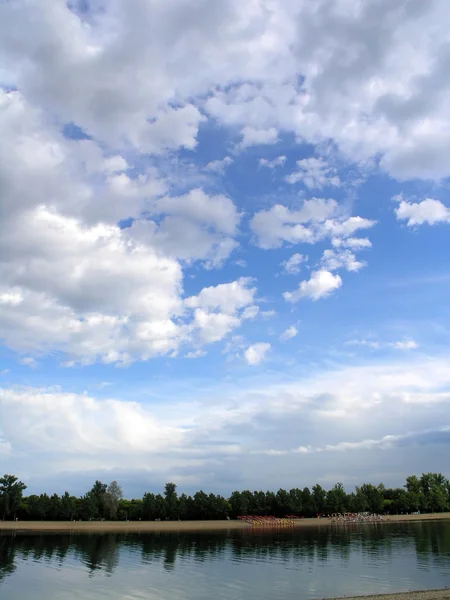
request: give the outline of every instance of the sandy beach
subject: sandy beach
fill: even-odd
[[[442,589],[440,590],[435,590],[411,592],[377,595],[371,595],[354,597],[336,598],[332,600],[407,600],[450,600],[450,589]]]
[[[0,521],[0,531],[24,531],[79,532],[166,532],[189,531],[206,531],[250,529],[252,525],[236,520],[218,520],[216,521],[138,521],[121,522],[107,521],[93,521],[89,522],[83,521]],[[409,515],[387,516],[383,522],[422,521],[429,520],[441,520],[450,519],[450,512],[437,514]],[[310,519],[300,519],[295,522],[295,527],[309,527],[326,526],[332,524],[332,520],[325,518],[312,518]]]

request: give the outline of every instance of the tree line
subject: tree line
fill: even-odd
[[[444,512],[450,510],[450,481],[440,473],[426,473],[419,476],[409,475],[403,488],[386,488],[383,484],[375,485],[368,483],[355,487],[354,491],[347,493],[342,483],[337,483],[327,491],[319,483],[310,488],[270,491],[235,491],[227,498],[200,490],[192,495],[178,494],[175,483],[166,483],[163,493],[146,492],[142,498],[129,500],[124,498],[121,487],[116,480],[108,484],[97,480],[89,491],[80,497],[75,496],[66,491],[63,495],[54,494],[24,495],[27,486],[13,475],[5,475],[0,478],[0,517],[4,520],[156,520],[210,520],[232,518],[245,515],[261,515],[310,517],[349,512],[365,512],[388,514]]]

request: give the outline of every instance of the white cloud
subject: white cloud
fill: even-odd
[[[393,347],[400,350],[413,350],[418,348],[418,345],[416,341],[412,339],[408,339],[406,340],[398,341],[393,343]]]
[[[375,340],[359,339],[353,339],[346,342],[344,343],[347,345],[353,345],[364,346],[369,347],[373,349],[378,349],[382,346],[380,342]]]
[[[267,210],[261,211],[255,214],[250,223],[251,229],[255,233],[257,245],[265,249],[280,247],[286,243],[306,243],[313,244],[325,238],[337,238],[342,239],[350,237],[358,230],[373,227],[375,221],[357,216],[349,217],[343,214],[337,202],[332,199],[313,198],[304,201],[300,210],[291,210],[285,206],[278,204]]]
[[[283,295],[286,301],[294,303],[303,298],[308,298],[315,300],[329,296],[333,292],[341,287],[342,283],[342,279],[339,275],[335,275],[329,271],[322,269],[312,273],[311,278],[300,283],[298,289],[292,292],[285,292]]]
[[[272,127],[267,129],[257,129],[249,126],[245,126],[241,132],[242,136],[242,140],[240,144],[241,148],[246,148],[252,146],[270,144],[275,144],[278,140],[278,133],[276,129]]]
[[[260,311],[259,307],[255,305],[252,305],[245,308],[242,313],[242,319],[254,319],[259,315]]]
[[[301,269],[301,265],[307,261],[308,257],[298,253],[294,253],[288,260],[281,263],[283,266],[286,273],[291,274],[295,274],[299,273]]]
[[[273,169],[277,167],[280,167],[284,165],[286,161],[286,156],[282,155],[280,155],[274,159],[270,160],[262,158],[259,161],[259,165],[266,168]]]
[[[325,142],[339,153],[339,160],[365,161],[372,156],[381,157],[381,166],[400,177],[419,176],[439,178],[448,174],[449,119],[445,45],[446,3],[430,3],[414,14],[409,1],[400,7],[334,2],[329,11],[326,3],[294,3],[275,0],[269,11],[263,2],[249,3],[244,7],[231,0],[220,3],[154,3],[119,0],[98,12],[90,8],[80,14],[68,4],[32,1],[4,5],[0,27],[0,57],[6,66],[1,75],[13,92],[0,91],[0,182],[2,190],[2,234],[0,238],[0,332],[9,346],[24,352],[67,352],[67,362],[122,362],[177,352],[194,339],[216,339],[256,312],[253,301],[229,313],[224,307],[190,306],[184,302],[183,267],[199,260],[198,267],[220,267],[237,247],[241,214],[231,198],[189,186],[172,168],[174,152],[184,148],[186,155],[197,147],[199,126],[229,127],[225,134],[241,138],[244,146],[278,142],[283,134],[314,145],[319,153]],[[264,248],[329,239],[338,250],[368,247],[354,232],[373,226],[373,221],[345,213],[333,199],[309,199],[298,209],[277,205],[259,213],[251,221],[257,243]],[[401,202],[396,214],[410,225],[448,220],[448,208],[429,198],[422,203]],[[320,186],[337,176],[321,158],[298,165],[308,185]],[[91,139],[68,139],[61,131],[68,125],[87,134]],[[209,164],[208,171],[230,165],[229,156]],[[271,168],[285,163],[282,156],[261,165]],[[117,223],[130,221],[132,225],[122,229]]]
[[[190,297],[185,300],[185,305],[191,308],[199,308],[211,310],[219,309],[229,313],[235,313],[236,311],[245,307],[252,303],[256,292],[256,288],[251,286],[254,281],[250,278],[246,278],[242,277],[236,281],[216,286],[212,286],[202,289],[199,295]]]
[[[328,249],[323,252],[321,263],[323,268],[329,271],[334,271],[343,268],[351,272],[357,272],[367,264],[362,261],[358,261],[355,256],[354,253],[347,249],[338,251]]]
[[[298,470],[297,453],[305,454],[304,482],[311,485],[327,473],[330,458],[321,458],[324,452],[365,450],[367,461],[354,463],[349,456],[340,465],[346,481],[356,474],[360,481],[372,479],[374,473],[386,473],[389,481],[393,469],[399,485],[399,474],[425,471],[433,463],[438,471],[446,469],[435,461],[441,456],[443,466],[447,455],[446,451],[436,452],[436,446],[448,447],[448,419],[450,375],[447,356],[439,358],[408,355],[408,359],[389,361],[354,367],[343,366],[332,369],[312,370],[307,377],[296,379],[254,381],[250,386],[242,381],[221,382],[213,389],[210,381],[196,385],[193,391],[180,396],[179,389],[170,393],[153,388],[166,399],[163,404],[130,402],[116,398],[102,400],[86,394],[73,394],[62,390],[29,388],[0,390],[3,415],[4,444],[8,444],[11,469],[27,480],[35,474],[38,464],[40,474],[56,482],[61,472],[83,473],[128,468],[131,459],[141,477],[145,479],[156,470],[163,484],[168,474],[190,468],[198,486],[205,476],[205,469],[212,468],[220,474],[230,467],[233,487],[236,483],[236,463],[230,462],[236,457],[243,480],[251,478],[250,485],[274,487],[290,480]],[[256,457],[262,452],[286,457],[273,473],[268,466],[261,472]],[[237,446],[235,439],[240,433],[242,442]]]
[[[443,2],[437,2],[417,10],[414,3],[408,2],[403,6],[336,1],[331,3],[320,0],[311,4],[275,3],[276,24],[283,26],[283,34],[274,26],[272,30],[273,39],[277,36],[276,47],[285,64],[252,85],[247,82],[230,87],[225,93],[222,88],[207,103],[207,110],[217,118],[235,127],[247,122],[254,127],[274,127],[295,133],[301,140],[312,143],[333,141],[344,154],[356,163],[381,154],[381,166],[394,176],[405,179],[417,177],[440,179],[450,173],[444,157],[450,134],[448,106],[450,92],[444,84],[448,62],[444,24],[448,16],[448,6]],[[300,87],[296,78],[299,72],[304,78]],[[332,33],[325,38],[322,34],[324,30]],[[432,41],[427,31],[434,31]]]
[[[259,364],[265,359],[267,354],[271,347],[271,343],[256,343],[256,344],[249,346],[245,351],[244,355],[246,360],[249,365],[254,366]]]
[[[14,306],[1,305],[2,335],[10,346],[19,350],[33,350],[56,349],[74,353],[78,359],[91,361],[99,357],[107,361],[114,355],[125,357],[134,348],[140,355],[158,353],[162,335],[168,346],[175,347],[181,330],[171,320],[182,311],[181,294],[182,273],[179,264],[174,260],[158,256],[151,247],[133,242],[125,231],[113,226],[85,227],[76,219],[61,216],[43,207],[24,213],[17,229],[12,228],[2,237],[10,254],[0,266],[2,283],[8,291],[21,296],[21,302]],[[139,337],[141,328],[151,324],[157,327],[161,324],[166,333],[155,333],[153,339]],[[18,269],[14,266],[18,257],[23,268]]]
[[[234,261],[234,264],[239,267],[244,268],[248,265],[247,264],[246,260],[242,259],[238,259]]]
[[[203,350],[198,349],[200,350],[196,350],[188,352],[185,356],[185,358],[193,359],[202,357],[206,355],[206,352]]]
[[[396,215],[398,220],[407,220],[407,226],[412,227],[425,224],[434,225],[440,223],[450,223],[450,209],[444,205],[441,201],[431,198],[427,198],[420,202],[409,202],[401,196],[394,198],[400,201],[399,205],[395,210]]]
[[[229,166],[233,163],[233,159],[229,156],[227,156],[222,159],[209,162],[205,168],[210,171],[221,174],[223,174],[228,166]]]
[[[332,238],[331,242],[334,247],[339,248],[343,247],[348,248],[355,250],[367,249],[372,247],[371,241],[367,238],[357,238],[351,237],[349,238]]]
[[[271,309],[273,310],[261,311],[259,313],[261,317],[266,318],[271,318],[275,316],[277,314],[275,310]]]
[[[402,445],[411,446],[418,445],[422,445],[424,440],[428,440],[432,442],[432,438],[441,434],[446,434],[450,432],[450,427],[441,427],[441,428],[416,432],[410,432],[399,435],[386,435],[379,439],[367,439],[356,441],[343,441],[336,444],[328,444],[322,447],[302,446],[288,450],[265,450],[259,451],[256,453],[271,456],[285,456],[290,453],[297,454],[307,454],[327,452],[345,452],[350,451],[373,450],[377,449],[381,450],[385,450],[398,447]]]
[[[184,305],[195,312],[191,335],[199,339],[201,343],[214,343],[224,338],[232,331],[240,326],[243,320],[256,317],[259,308],[253,304],[257,288],[252,287],[252,278],[240,278],[239,280],[229,283],[203,288],[199,294],[185,299]]]
[[[152,236],[135,236],[139,227],[148,227],[148,223],[136,224],[125,230],[112,225],[85,226],[78,219],[65,217],[42,206],[22,213],[21,219],[3,235],[2,244],[5,249],[0,269],[2,282],[0,311],[1,333],[9,346],[20,351],[37,352],[57,350],[66,352],[77,361],[128,362],[135,358],[143,359],[175,351],[190,339],[189,317],[184,323],[176,322],[184,313],[182,294],[182,271],[179,263],[171,257],[166,257],[152,247]],[[236,226],[232,205],[219,198],[218,204],[221,227],[230,231]],[[199,313],[194,316],[193,329],[212,328],[212,316],[207,319]],[[221,332],[227,331],[241,323],[239,319],[222,317]],[[180,211],[196,219],[197,203],[190,205],[187,199]],[[253,292],[243,292],[237,283],[234,304],[253,296]],[[204,210],[199,217],[214,223],[215,213]],[[165,209],[176,210],[177,198]],[[208,296],[214,288],[209,288],[202,297]],[[205,342],[212,337],[203,335]]]
[[[336,173],[336,169],[328,165],[326,161],[322,158],[312,158],[301,159],[296,162],[297,170],[286,177],[286,182],[293,184],[301,182],[308,188],[313,189],[321,189],[328,186],[340,187],[341,182]]]
[[[22,364],[31,368],[35,368],[36,367],[38,363],[37,362],[34,358],[30,357],[24,357],[20,360],[21,364]]]
[[[298,328],[293,325],[289,327],[281,334],[280,339],[282,341],[286,341],[295,337],[298,335]]]
[[[219,266],[239,244],[234,239],[241,216],[231,199],[223,195],[209,195],[197,187],[180,196],[167,195],[167,187],[152,168],[133,178],[123,171],[129,163],[119,155],[105,154],[97,143],[89,140],[66,140],[45,113],[35,108],[18,92],[1,92],[0,143],[0,177],[3,195],[0,277],[0,334],[10,347],[21,352],[45,353],[51,351],[66,352],[65,364],[90,363],[95,361],[128,363],[132,360],[177,352],[180,346],[189,342],[198,324],[206,324],[200,315],[186,314],[183,302],[183,273],[180,261],[203,260],[206,267]],[[131,227],[119,228],[116,221],[134,217]],[[228,328],[223,326],[221,332],[239,324],[229,318]]]
[[[352,345],[365,346],[376,350],[386,348],[391,348],[399,350],[413,350],[419,347],[418,343],[414,340],[410,338],[405,339],[392,342],[381,342],[376,340],[360,339],[355,339],[347,341],[345,345]]]
[[[427,3],[418,10],[413,1],[398,4],[344,2],[340,0],[303,3],[274,1],[269,8],[262,2],[251,3],[243,10],[239,3],[228,0],[213,9],[208,3],[196,5],[187,0],[161,5],[134,0],[131,4],[121,0],[101,11],[88,10],[79,15],[67,5],[34,0],[20,7],[7,3],[2,14],[1,51],[7,84],[21,89],[32,102],[47,107],[62,123],[74,122],[91,135],[112,145],[129,144],[142,151],[160,152],[167,148],[195,148],[199,124],[205,113],[238,130],[269,132],[273,140],[282,131],[291,132],[303,141],[314,144],[330,140],[354,162],[381,155],[381,165],[393,175],[401,178],[424,177],[442,178],[449,174],[445,153],[450,137],[448,106],[446,28],[449,7],[442,1]]]
[[[338,207],[337,202],[331,199],[315,199],[306,200],[300,210],[293,211],[282,205],[278,204],[267,210],[261,211],[255,214],[251,221],[251,227],[257,238],[257,244],[263,248],[281,247],[284,243],[315,243],[320,236],[324,235],[323,224],[328,218],[338,213]]]
[[[212,227],[216,230],[226,234],[232,235],[236,233],[237,226],[240,220],[240,216],[232,200],[223,195],[218,195],[210,196],[200,189],[193,189],[183,196],[177,197],[170,196],[158,199],[150,210],[155,214],[166,214],[177,215],[188,218],[196,222]]]
[[[341,221],[329,220],[325,222],[325,226],[331,235],[347,237],[352,235],[360,229],[365,229],[373,227],[376,223],[376,221],[357,216],[353,216]]]

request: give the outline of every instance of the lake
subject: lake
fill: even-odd
[[[74,599],[143,600],[289,600],[305,600],[336,596],[393,592],[420,589],[450,587],[450,521],[389,523],[300,528],[279,531],[247,530],[242,531],[158,534],[80,534],[76,535],[58,534],[0,534],[0,597],[5,600],[70,600]]]

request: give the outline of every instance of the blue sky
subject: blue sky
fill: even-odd
[[[147,0],[72,3],[20,1],[0,5],[0,185],[2,190],[0,256],[0,385],[1,411],[0,470],[16,473],[35,491],[83,491],[95,479],[120,479],[128,496],[174,481],[185,491],[200,489],[228,493],[236,488],[267,489],[342,482],[349,487],[366,480],[400,486],[408,473],[448,469],[450,378],[448,347],[450,294],[449,245],[450,205],[449,183],[450,106],[446,72],[448,5],[438,0],[428,3],[343,0],[304,2],[256,0],[244,7],[235,0],[220,3]]]

